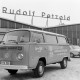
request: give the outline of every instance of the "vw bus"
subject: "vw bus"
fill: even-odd
[[[51,64],[56,63],[60,63],[61,68],[64,69],[67,67],[67,62],[70,58],[70,51],[69,44],[68,44],[65,36],[63,35],[58,34],[44,31],[39,30],[29,29],[21,28],[23,29],[18,29],[12,30],[7,33],[6,34],[3,39],[3,41],[0,46],[0,68],[2,69],[6,69],[11,74],[15,74],[19,69],[23,70],[21,69],[29,69],[33,70],[36,77],[40,77],[43,76],[44,72],[44,70],[45,66]]]

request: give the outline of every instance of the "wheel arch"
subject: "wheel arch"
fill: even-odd
[[[65,58],[68,60],[69,60],[69,57],[65,56],[62,60]]]
[[[46,66],[46,58],[45,57],[41,57],[40,59],[39,57],[39,61],[43,61],[45,66]]]

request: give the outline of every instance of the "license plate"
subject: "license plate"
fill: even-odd
[[[10,65],[10,62],[6,61],[1,61],[1,64],[4,65]]]

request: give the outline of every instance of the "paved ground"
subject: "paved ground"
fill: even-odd
[[[16,75],[12,76],[5,70],[0,70],[0,80],[80,80],[80,58],[76,57],[78,58],[71,58],[71,60],[72,61],[68,62],[68,67],[65,69],[61,69],[59,64],[54,64],[50,65],[45,68],[45,73],[43,77],[39,78],[34,78],[33,76],[33,72],[31,71],[26,71],[28,72],[24,71],[18,71],[18,73]]]

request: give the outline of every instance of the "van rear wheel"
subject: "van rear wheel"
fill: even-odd
[[[16,74],[18,70],[14,70],[8,69],[8,72],[12,75]]]
[[[67,66],[67,58],[64,58],[60,63],[62,69],[65,69]]]
[[[44,62],[43,61],[39,61],[36,68],[34,69],[33,69],[35,77],[42,77],[44,73]]]

